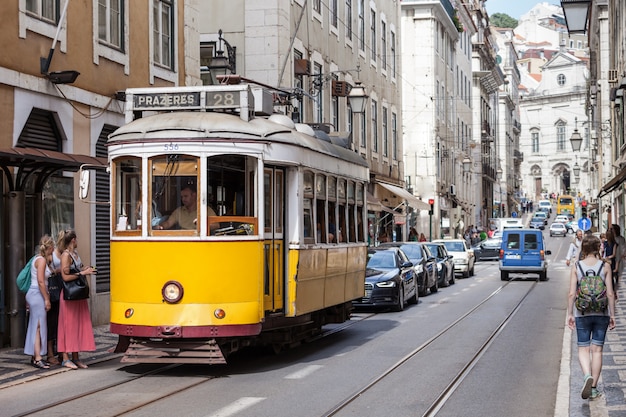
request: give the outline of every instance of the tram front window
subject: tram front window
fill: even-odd
[[[199,231],[198,218],[198,194],[197,190],[198,178],[198,159],[193,156],[174,154],[153,158],[151,162],[151,200],[155,202],[150,208],[153,219],[151,223],[153,230],[175,230],[187,234],[191,232],[195,234]]]

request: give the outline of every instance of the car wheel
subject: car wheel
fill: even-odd
[[[548,272],[544,271],[540,273],[539,276],[540,281],[547,281],[547,273]]]
[[[411,304],[418,304],[418,289],[416,285],[415,290],[415,291],[412,297],[409,298],[408,303]]]
[[[439,285],[438,284],[438,276],[435,280],[434,285],[430,287],[430,290],[431,294],[438,292]]]
[[[448,287],[450,284],[450,279],[448,270],[444,267],[442,267],[442,274],[443,278],[441,287]]]
[[[470,277],[470,273],[469,266],[467,271],[463,271],[462,275],[463,275],[464,278],[468,278]]]
[[[455,283],[455,274],[454,269],[452,269],[450,275],[450,281],[449,279],[450,285],[456,284]]]
[[[401,287],[399,290],[398,299],[397,303],[394,309],[396,311],[403,311],[404,309],[404,289]]]
[[[504,281],[508,281],[509,279],[509,272],[507,271],[501,271],[501,280]]]

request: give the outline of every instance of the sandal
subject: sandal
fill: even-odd
[[[71,369],[77,369],[78,367],[70,360],[64,360],[61,365],[64,367]]]
[[[48,369],[51,367],[46,362],[41,359],[39,360],[33,360],[32,363],[33,366],[40,369]]]
[[[74,361],[75,365],[79,368],[83,369],[87,369],[88,367],[87,365],[82,362],[78,360]]]

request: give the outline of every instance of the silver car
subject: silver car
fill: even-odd
[[[549,230],[550,236],[561,236],[565,237],[567,234],[567,228],[564,223],[557,222],[553,222],[550,226]]]

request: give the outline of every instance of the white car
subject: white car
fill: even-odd
[[[475,254],[464,239],[440,239],[433,242],[440,242],[444,244],[448,252],[453,258],[455,273],[461,273],[463,277],[467,278],[474,275]]]
[[[565,237],[567,234],[567,229],[564,223],[557,222],[553,222],[550,226],[549,230],[550,236],[561,236]]]
[[[569,217],[566,215],[557,215],[554,220],[554,222],[563,223],[568,223],[569,221]]]
[[[550,201],[548,200],[540,200],[538,203],[538,208],[545,208],[549,209],[549,213],[552,213],[552,205]]]

